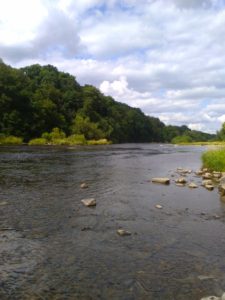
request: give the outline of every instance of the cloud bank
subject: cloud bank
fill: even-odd
[[[142,109],[146,114],[158,117],[167,124],[181,125],[186,124],[191,128],[211,132],[217,131],[225,120],[225,38],[225,3],[221,0],[124,0],[120,1],[116,0],[35,0],[31,1],[27,0],[0,0],[0,56],[5,62],[17,67],[35,63],[56,65],[59,69],[74,74],[81,84],[87,83],[92,84],[100,88],[102,92],[113,97],[117,100]]]

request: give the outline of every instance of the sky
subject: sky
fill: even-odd
[[[220,129],[222,124],[225,120],[225,0],[46,0],[0,0],[0,56],[6,64],[16,67],[20,67],[38,63],[42,65],[51,64],[55,66],[60,70],[74,75],[80,84],[91,84],[97,87],[106,95],[110,95],[116,100],[141,109],[147,115],[157,117],[166,124],[177,125],[186,125],[193,129],[213,133]]]

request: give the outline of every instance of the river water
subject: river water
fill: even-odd
[[[180,167],[196,170],[200,168],[203,147],[177,147],[170,145],[144,144],[129,144],[89,147],[0,147],[0,299],[24,300],[49,299],[59,300],[63,299],[98,299],[133,300],[140,299],[197,300],[204,296],[213,295],[221,296],[225,288],[225,204],[220,200],[217,190],[210,192],[200,186],[196,189],[175,186],[174,180],[178,177],[176,169]],[[151,177],[171,177],[171,184],[167,186],[150,183]],[[87,208],[81,203],[81,199],[93,197],[97,200],[97,207]],[[202,179],[191,173],[186,179],[200,185]],[[117,234],[119,227],[129,231],[132,235],[122,237]],[[80,188],[81,182],[87,182],[89,187],[85,189]],[[162,209],[155,208],[156,203],[162,205]]]

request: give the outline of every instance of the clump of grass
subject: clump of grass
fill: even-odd
[[[219,148],[221,149],[211,150],[207,151],[203,153],[202,157],[203,167],[205,167],[211,170],[212,171],[225,171],[225,148]]]
[[[0,145],[21,145],[23,143],[23,139],[19,137],[11,136],[0,136]]]

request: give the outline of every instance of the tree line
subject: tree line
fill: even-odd
[[[214,138],[216,136],[198,131],[192,131],[186,126],[167,126],[157,118],[145,115],[141,110],[116,101],[112,97],[103,95],[96,87],[89,85],[81,86],[72,75],[57,70],[57,68],[51,65],[41,66],[37,64],[18,69],[11,67],[0,60],[0,135],[21,137],[26,142],[32,139],[48,134],[56,127],[67,136],[76,134],[82,135],[88,140],[108,139],[114,143],[171,142],[174,138],[181,137],[190,141],[206,141]]]

